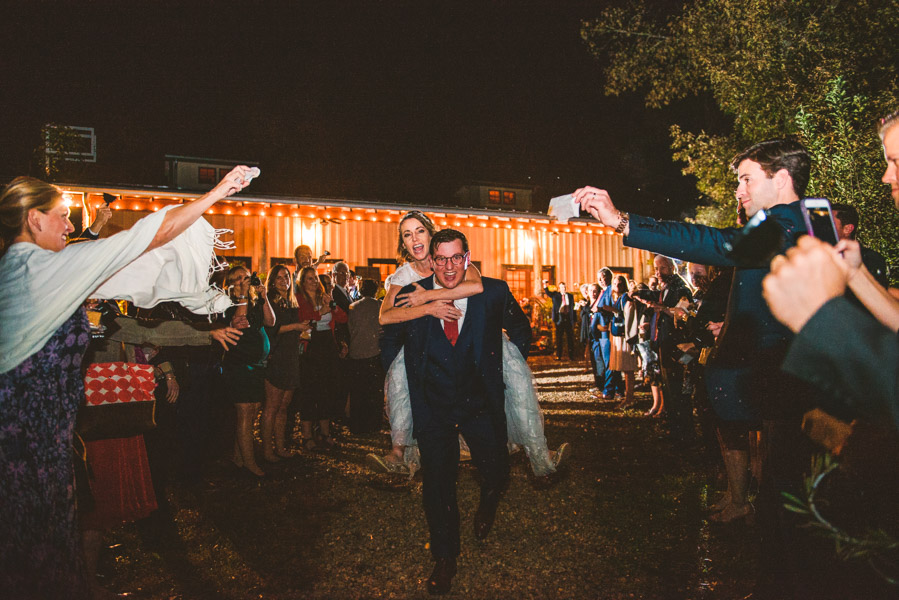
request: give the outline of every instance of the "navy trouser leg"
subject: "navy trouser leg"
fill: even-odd
[[[430,547],[433,558],[447,558],[457,556],[460,552],[459,529],[459,514],[457,502],[456,485],[459,460],[459,449],[458,430],[451,426],[429,428],[417,437],[421,455],[424,507],[430,534]]]
[[[480,415],[462,424],[460,430],[471,452],[472,462],[478,470],[481,476],[481,501],[493,505],[489,508],[495,508],[508,481],[510,469],[504,424],[502,432],[497,432],[495,425],[488,415]]]

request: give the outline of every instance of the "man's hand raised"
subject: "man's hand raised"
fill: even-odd
[[[589,186],[586,186],[575,191],[573,195],[575,200],[581,205],[582,209],[587,211],[604,225],[614,229],[619,226],[621,219],[620,211],[614,207],[608,191]],[[628,235],[628,228],[625,228],[624,234]]]

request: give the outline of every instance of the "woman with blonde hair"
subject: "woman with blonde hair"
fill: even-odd
[[[252,171],[246,166],[234,168],[214,189],[195,201],[155,212],[137,222],[132,228],[104,239],[66,246],[66,237],[75,230],[69,219],[69,206],[58,187],[25,176],[13,180],[0,195],[0,294],[0,482],[0,504],[4,512],[0,524],[0,589],[9,598],[88,598],[90,593],[84,572],[75,521],[72,449],[75,414],[84,397],[81,363],[90,335],[83,302],[108,280],[145,254],[181,238],[185,232],[212,227],[198,219],[216,202],[248,186]],[[212,243],[208,244],[209,256],[200,259],[212,261]],[[164,270],[170,266],[163,262],[155,268]]]

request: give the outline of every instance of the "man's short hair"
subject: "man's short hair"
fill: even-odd
[[[599,271],[600,277],[604,276],[605,275],[609,277],[611,279],[613,276],[612,270],[607,267],[602,267]]]
[[[332,267],[332,272],[336,272],[338,267],[342,265],[345,269],[345,271],[348,275],[349,269],[347,263],[343,261],[339,261],[335,263],[334,263]]]
[[[731,163],[731,169],[736,172],[740,164],[745,160],[750,160],[759,164],[769,178],[773,177],[780,169],[785,169],[791,177],[794,191],[797,196],[803,197],[810,178],[811,159],[806,149],[798,141],[787,139],[774,139],[761,142],[746,149],[736,156]]]
[[[878,134],[882,143],[887,131],[899,123],[899,110],[898,110],[880,119],[878,123]]]
[[[452,229],[442,229],[434,234],[431,239],[429,248],[429,252],[432,257],[435,256],[438,245],[458,240],[462,242],[463,252],[467,253],[469,250],[468,242],[464,234],[459,231]]]
[[[362,279],[361,284],[359,289],[360,293],[363,297],[367,297],[374,298],[377,294],[379,287],[379,283],[371,279]]]
[[[850,239],[855,239],[858,230],[859,216],[855,207],[847,204],[837,203],[839,204],[832,204],[831,208],[835,218],[839,219],[842,226],[853,225],[853,228],[850,234]]]

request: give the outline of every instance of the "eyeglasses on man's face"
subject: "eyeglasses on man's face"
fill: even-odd
[[[466,257],[467,253],[463,254],[456,254],[450,257],[437,255],[433,257],[434,262],[439,266],[445,266],[447,263],[447,261],[451,261],[453,265],[462,265]]]

